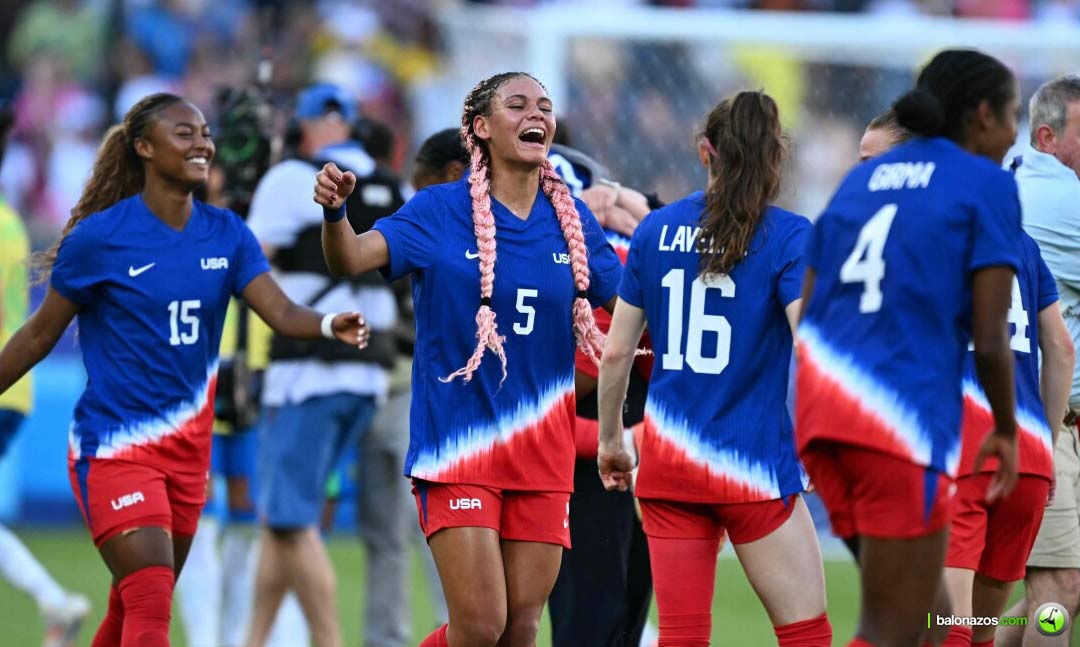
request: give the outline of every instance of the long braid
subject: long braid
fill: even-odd
[[[605,342],[606,336],[596,325],[592,306],[586,297],[590,284],[590,271],[588,265],[588,255],[581,224],[581,219],[569,190],[550,162],[546,159],[541,169],[541,181],[543,190],[553,205],[564,237],[568,247],[576,292],[572,310],[573,328],[578,346],[584,354],[597,364]]]
[[[47,250],[35,255],[32,264],[35,271],[34,284],[47,283],[61,243],[78,223],[87,217],[141,191],[145,180],[143,162],[135,152],[134,143],[136,138],[144,137],[159,111],[175,103],[184,101],[181,97],[167,93],[158,93],[147,96],[134,105],[126,114],[122,124],[114,125],[107,131],[99,148],[91,172],[83,191],[57,241]]]
[[[495,312],[491,306],[494,281],[494,267],[496,256],[495,225],[490,196],[490,167],[483,148],[478,144],[466,125],[462,125],[462,136],[471,158],[471,171],[469,179],[474,229],[477,241],[481,279],[481,303],[476,314],[477,334],[477,346],[465,366],[441,380],[447,383],[460,375],[467,382],[471,380],[472,375],[481,363],[485,349],[491,349],[501,360],[504,381],[507,375],[507,362],[503,344],[506,338],[498,334]]]

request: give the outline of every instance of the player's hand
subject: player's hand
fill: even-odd
[[[342,172],[333,162],[329,162],[318,172],[314,189],[314,202],[331,209],[339,209],[355,188],[357,179],[351,171]]]
[[[362,349],[367,346],[370,336],[370,330],[363,316],[356,312],[339,313],[332,321],[331,326],[336,338],[343,343]]]
[[[617,190],[612,186],[604,184],[595,184],[581,192],[580,198],[599,219],[601,213],[607,214],[608,210],[616,205],[618,194]]]
[[[1007,437],[994,430],[984,441],[976,457],[973,471],[977,473],[985,460],[990,457],[996,457],[1000,463],[991,480],[987,495],[987,502],[993,502],[1009,494],[1015,486],[1018,478],[1017,469],[1017,441],[1014,433],[1011,437]]]
[[[614,206],[608,209],[604,227],[628,237],[632,236],[639,222],[630,212],[618,206]]]
[[[630,454],[621,443],[610,446],[600,443],[597,462],[601,481],[607,491],[614,491],[625,492],[633,487],[633,460]]]

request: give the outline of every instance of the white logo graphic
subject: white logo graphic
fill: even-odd
[[[205,270],[209,270],[228,269],[228,259],[225,257],[205,257],[201,259],[201,267]]]
[[[143,493],[138,491],[133,493],[124,495],[111,501],[112,508],[118,511],[122,509],[145,501]]]
[[[466,250],[465,255],[466,258],[471,260],[479,258],[479,252],[473,253],[472,253],[468,250]]]
[[[570,264],[570,255],[567,253],[559,253],[553,252],[552,255],[553,259],[556,264]]]
[[[153,267],[157,263],[151,263],[136,269],[134,266],[129,266],[128,273],[130,277],[136,277]]]
[[[465,510],[474,509],[478,510],[482,509],[482,502],[477,498],[459,498],[450,500],[450,509],[455,510]]]

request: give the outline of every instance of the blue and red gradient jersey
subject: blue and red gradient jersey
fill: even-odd
[[[817,278],[798,333],[797,435],[800,451],[813,441],[829,441],[868,448],[955,476],[959,461],[963,371],[971,332],[973,273],[990,266],[1020,267],[1021,215],[1015,179],[991,161],[967,152],[945,138],[917,139],[852,169],[815,225],[806,259]]]
[[[650,214],[638,227],[633,237],[619,295],[624,302],[644,309],[656,357],[649,386],[636,490],[638,497],[705,503],[753,502],[780,498],[804,490],[803,473],[795,454],[792,423],[785,405],[793,338],[785,308],[799,297],[804,270],[802,255],[811,226],[804,217],[769,206],[754,233],[746,255],[727,275],[699,276],[701,258],[697,242],[705,200],[701,191]]]
[[[230,296],[238,296],[254,278],[270,268],[254,236],[237,214],[195,201],[189,221],[181,232],[158,220],[137,194],[80,221],[62,242],[51,276],[52,289],[79,306],[78,339],[87,373],[87,386],[75,409],[69,444],[70,458],[124,459],[147,463],[178,473],[207,471],[209,465],[214,395],[221,333]]]
[[[1053,451],[1052,438],[1040,392],[1038,317],[1040,312],[1058,301],[1058,292],[1054,278],[1042,258],[1038,245],[1027,233],[1023,233],[1021,244],[1021,267],[1014,280],[1009,315],[1011,338],[1010,344],[1015,358],[1017,436],[1018,440],[1018,472],[1051,479],[1053,470]],[[958,477],[973,473],[975,457],[984,439],[993,429],[993,416],[988,402],[976,376],[973,351],[966,358],[963,388],[964,397],[962,446]],[[997,458],[989,458],[979,469],[984,472],[997,470]]]
[[[539,190],[529,217],[521,220],[492,197],[496,246],[492,303],[507,360],[507,376],[504,382],[500,360],[489,350],[469,383],[459,377],[448,383],[442,380],[465,364],[477,346],[476,314],[480,303],[480,272],[468,182],[464,180],[422,189],[395,215],[379,220],[374,227],[387,239],[391,261],[383,271],[390,280],[412,274],[417,333],[413,369],[410,447],[406,458],[405,475],[435,482],[474,484],[503,489],[541,491],[572,491],[574,459],[574,356],[576,345],[572,327],[571,307],[576,293],[566,243],[550,200]],[[582,201],[575,200],[586,242],[590,273],[589,302],[598,307],[614,297],[621,273],[620,262],[596,220]]]

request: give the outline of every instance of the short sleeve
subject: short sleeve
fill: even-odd
[[[236,217],[240,234],[240,239],[235,259],[236,267],[232,289],[232,293],[238,298],[250,282],[260,274],[270,271],[270,267],[258,241],[247,225]]]
[[[379,270],[388,281],[394,281],[408,274],[428,268],[436,254],[443,228],[445,206],[432,188],[425,188],[416,194],[392,216],[381,218],[374,223],[373,230],[380,232],[386,240],[390,258],[390,263]]]
[[[601,307],[616,296],[622,272],[622,264],[616,252],[609,242],[595,217],[584,203],[579,200],[575,200],[579,214],[586,246],[588,250],[588,261],[590,273],[590,284],[587,297],[594,307]]]
[[[256,238],[263,244],[277,248],[287,248],[295,245],[298,234],[304,229],[322,222],[322,208],[311,199],[317,171],[314,166],[299,160],[286,160],[271,168],[258,184],[253,195],[246,223]]]
[[[91,301],[95,288],[105,279],[100,273],[102,266],[100,259],[100,247],[96,244],[90,222],[84,220],[76,225],[62,241],[52,268],[50,278],[51,287],[64,297],[76,304],[84,305]]]
[[[1037,311],[1041,311],[1059,300],[1059,295],[1054,277],[1040,254],[1038,254],[1038,288]]]
[[[648,220],[647,218],[636,229],[632,237],[627,254],[627,258],[618,292],[620,299],[636,307],[643,308],[645,303],[641,292],[640,275],[640,256]]]
[[[1010,266],[1018,272],[1021,264],[1019,244],[1022,239],[1021,210],[1016,182],[1012,175],[1002,171],[997,171],[984,183],[981,191],[976,191],[975,195],[971,258],[969,270],[973,271],[992,266]]]
[[[777,293],[782,306],[786,307],[801,296],[802,285],[804,278],[806,266],[805,258],[808,242],[812,234],[812,228],[808,221],[800,217],[782,244],[777,260]]]

